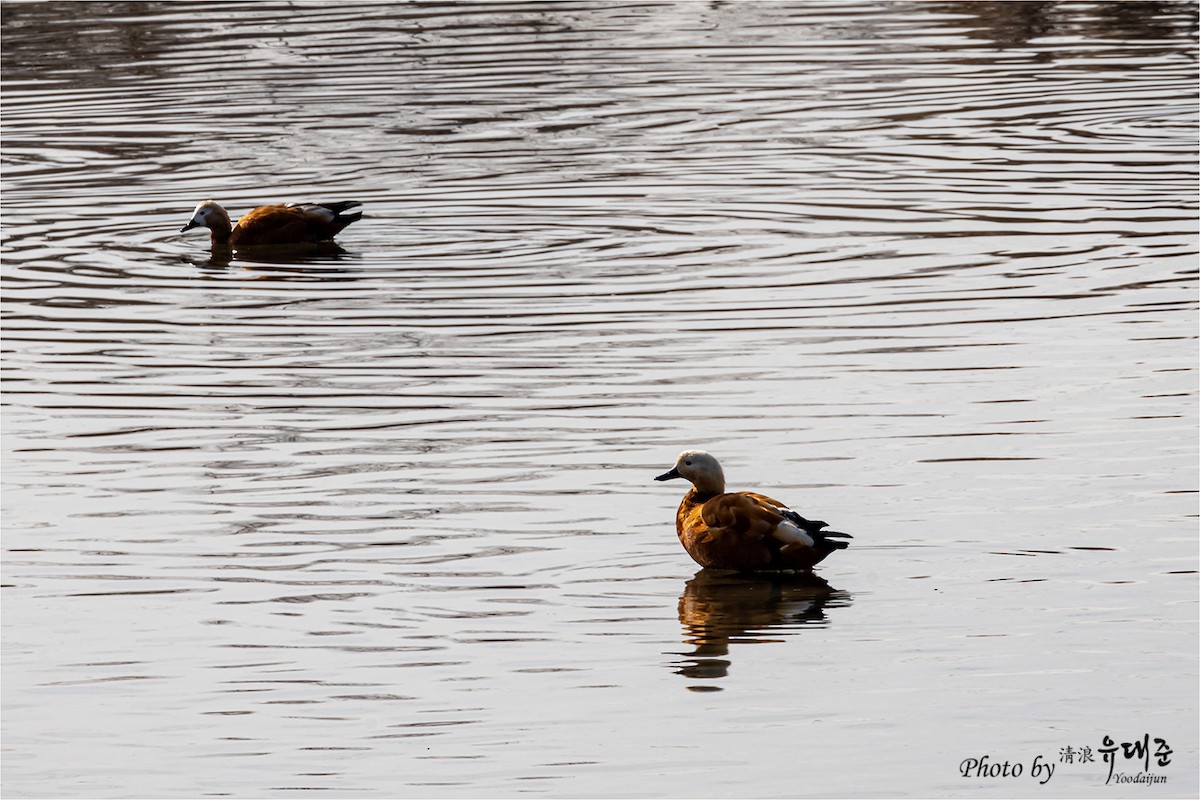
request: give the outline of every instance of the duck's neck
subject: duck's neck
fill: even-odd
[[[711,492],[703,491],[696,487],[694,487],[686,493],[682,504],[689,506],[701,505],[723,492]]]
[[[230,220],[227,214],[221,208],[221,214],[213,214],[208,221],[208,226],[211,233],[211,243],[213,247],[227,247],[230,239],[232,228]]]
[[[725,493],[725,479],[722,471],[718,465],[712,469],[705,470],[697,474],[689,476],[697,493],[713,496]]]

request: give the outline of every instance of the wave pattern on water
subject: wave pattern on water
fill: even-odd
[[[1069,690],[1096,708],[1038,722],[1047,730],[1107,731],[1113,686],[1099,678],[1137,608],[1165,630],[1185,618],[1194,554],[1196,376],[1196,7],[1189,3],[589,3],[230,3],[201,3],[4,4],[3,201],[6,670],[6,792],[192,796],[221,758],[220,791],[252,795],[477,793],[617,791],[616,773],[650,796],[740,792],[749,762],[795,763],[789,742],[763,733],[825,719],[813,769],[832,793],[930,793],[928,762],[963,755],[930,741],[920,758],[887,754],[897,719],[928,718],[912,688],[938,679],[948,708],[937,720],[967,736],[1013,718],[1012,693],[1053,694],[1064,662],[1087,672]],[[778,493],[858,536],[825,570],[831,590],[696,574],[672,535],[675,494],[649,479],[691,444],[719,453],[733,482]],[[177,233],[196,202],[212,197],[236,213],[267,201],[359,199],[367,215],[340,235],[340,249],[308,258],[210,257],[203,235]],[[1175,667],[1134,661],[1117,695],[1138,698],[1195,677],[1183,656]],[[853,784],[833,767],[864,751],[879,759],[877,775]],[[821,697],[770,681],[820,664]],[[764,772],[751,794],[794,794],[789,775]],[[635,732],[615,708],[640,708]],[[704,754],[701,777],[679,746]],[[987,675],[1023,674],[997,689]],[[1029,643],[1054,635],[1054,654]],[[77,783],[47,765],[71,764]]]

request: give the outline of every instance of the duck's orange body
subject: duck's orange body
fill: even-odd
[[[701,566],[747,572],[773,570],[810,570],[834,551],[849,546],[839,539],[852,538],[847,534],[823,530],[827,523],[806,519],[777,500],[754,492],[724,492],[724,475],[714,457],[700,451],[687,451],[678,458],[675,468],[655,479],[660,481],[683,476],[695,484],[686,494],[677,511],[676,526],[678,537],[688,554]]]
[[[180,232],[196,227],[207,227],[211,233],[211,243],[214,248],[224,248],[308,244],[331,240],[345,227],[361,218],[361,212],[345,214],[347,210],[362,205],[354,200],[324,204],[276,204],[257,207],[243,215],[233,226],[226,211],[214,201],[205,201],[197,206],[191,219]]]

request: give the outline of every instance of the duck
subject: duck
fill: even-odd
[[[777,500],[754,492],[726,492],[723,468],[714,456],[702,450],[684,450],[669,471],[655,477],[656,482],[684,478],[693,484],[685,495],[676,514],[677,535],[687,553],[702,567],[742,572],[783,571],[811,572],[813,567],[835,551],[847,548],[851,534],[825,530],[827,522],[807,519]]]
[[[215,201],[207,200],[198,204],[189,222],[180,229],[181,234],[197,226],[210,229],[212,248],[291,245],[316,243],[330,240],[348,225],[361,219],[362,212],[344,214],[350,209],[361,206],[358,201],[345,201],[330,203],[283,203],[256,207],[241,217],[235,225],[231,225],[230,218],[225,209]]]

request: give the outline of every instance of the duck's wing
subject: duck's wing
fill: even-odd
[[[806,548],[823,547],[834,549],[844,549],[848,544],[835,539],[852,538],[849,534],[823,530],[828,525],[823,521],[806,519],[777,500],[759,493],[745,492],[719,495],[706,502],[702,509],[702,518],[709,527],[720,527],[736,530],[746,535],[767,537],[785,545],[799,545]]]
[[[231,235],[231,244],[255,245],[266,244],[284,244],[304,242],[311,226],[315,223],[323,223],[322,219],[305,212],[300,207],[291,207],[281,204],[256,207],[243,215],[236,224]]]
[[[710,497],[683,514],[687,501],[685,497],[678,524],[679,536],[688,552],[701,566],[740,570],[753,570],[767,567],[783,544],[769,535],[783,519],[777,511],[745,495],[730,493]]]
[[[748,493],[725,493],[714,497],[705,502],[701,509],[701,519],[709,529],[718,529],[730,535],[750,536],[761,538],[770,535],[782,523],[786,522],[778,504],[765,496]]]
[[[327,204],[279,204],[258,207],[245,214],[238,222],[231,235],[231,244],[251,245],[289,244],[329,240],[346,226],[361,218],[361,212],[343,216],[342,212],[361,204],[355,202]]]

